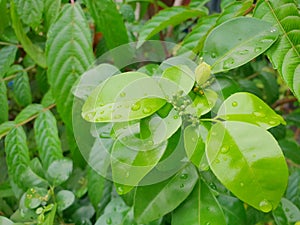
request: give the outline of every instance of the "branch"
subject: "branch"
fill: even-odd
[[[293,98],[286,98],[278,100],[273,104],[272,103],[272,108],[275,108],[279,106],[287,103],[296,102],[297,100],[297,98],[295,97],[291,97]]]

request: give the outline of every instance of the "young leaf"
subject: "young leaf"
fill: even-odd
[[[22,127],[20,126],[11,130],[8,134],[5,139],[5,145],[6,159],[8,167],[8,171],[14,182],[21,188],[25,188],[22,181],[22,177],[26,171],[29,166],[29,162],[30,162],[28,149],[27,144],[26,135]]]
[[[25,108],[17,115],[15,119],[15,123],[19,123],[23,122],[31,117],[36,115],[43,111],[43,106],[39,104],[30,104]]]
[[[73,165],[72,161],[69,159],[59,159],[57,160],[56,160],[50,164],[47,170],[47,174],[48,180],[52,182],[53,185],[57,186],[61,184],[67,180],[70,176],[71,172],[72,174]]]
[[[44,13],[44,21],[46,30],[48,31],[51,25],[53,24],[57,17],[58,16],[61,5],[61,0],[45,0],[44,5],[45,10]]]
[[[18,49],[17,47],[12,45],[13,46],[6,46],[0,49],[0,78],[3,78],[5,74],[8,70],[11,64],[15,61],[15,57]]]
[[[13,129],[16,125],[14,121],[9,121],[5,122],[1,124],[0,125],[0,139],[6,135],[8,132],[9,134],[9,131]]]
[[[86,2],[88,9],[91,13],[91,14],[95,21],[98,31],[101,31],[105,39],[105,43],[109,49],[112,49],[123,44],[128,43],[128,37],[126,28],[122,17],[118,10],[115,2],[111,0],[100,0],[96,1],[92,0],[88,0],[84,2]],[[113,25],[113,30],[112,27],[112,23]]]
[[[30,104],[31,104],[32,101],[31,90],[28,75],[26,71],[21,71],[23,72],[18,72],[13,82],[13,90],[15,99],[17,103],[21,106],[26,106]]]
[[[274,67],[278,70],[280,74],[298,99],[300,101],[300,80],[299,76],[300,70],[299,63],[300,65],[300,51],[299,47],[300,41],[299,33],[300,31],[300,18],[299,11],[297,7],[296,2],[292,0],[274,0],[272,1],[259,1],[255,9],[254,16],[263,20],[269,22],[274,25],[274,27],[278,29],[280,33],[279,37],[275,44],[267,51],[267,55],[271,61]]]
[[[0,80],[0,124],[6,121],[8,121],[8,103],[7,94],[7,90],[5,82]]]
[[[198,179],[198,175],[196,169],[192,164],[189,164],[185,167],[174,176],[165,181],[155,184],[147,186],[143,186],[137,187],[134,204],[134,216],[139,223],[146,223],[152,221],[161,217],[170,212],[179,206],[188,196],[192,191]]]
[[[232,95],[224,101],[219,109],[218,113],[218,117],[228,121],[240,121],[254,124],[267,129],[274,127],[280,124],[285,124],[285,122],[281,116],[277,114],[266,104],[260,99],[254,95],[249,93],[244,92],[240,92]]]
[[[44,223],[43,221],[43,225],[51,225],[55,224],[55,218],[57,206],[56,203],[52,208],[50,213],[48,213],[46,217]]]
[[[17,10],[20,17],[24,23],[33,27],[34,28],[35,28],[40,24],[42,17],[44,9],[44,0],[18,0],[17,3]]]
[[[10,20],[7,9],[7,0],[1,0],[0,3],[0,13],[1,17],[0,24],[0,38],[3,34],[6,27],[7,28],[10,24]]]
[[[205,183],[200,179],[199,180],[194,188],[194,189],[188,198],[173,212],[172,217],[172,225],[180,225],[184,224],[193,225],[226,225],[225,218],[222,209],[214,195]]]
[[[161,89],[155,81],[150,77],[144,74],[137,72],[129,72],[117,75],[111,77],[98,86],[91,94],[86,101],[82,109],[82,115],[85,120],[92,122],[119,122],[133,120],[143,118],[151,115],[165,104],[164,95]]]
[[[63,157],[60,140],[58,134],[57,126],[55,117],[54,117],[50,111],[47,111],[40,113],[34,123],[34,128],[35,138],[37,146],[39,152],[39,156],[42,162],[44,168],[47,170],[51,163],[52,163],[56,160],[64,158]]]
[[[42,49],[36,45],[34,45],[26,34],[26,33],[23,28],[22,24],[17,13],[16,7],[14,1],[12,0],[10,2],[11,10],[12,26],[18,39],[21,43],[24,49],[28,54],[37,64],[43,68],[47,67],[46,66],[46,60],[45,55]]]
[[[279,205],[272,213],[277,225],[291,225],[298,221],[300,221],[300,210],[291,202],[288,199],[282,198],[281,202]]]
[[[48,33],[48,39],[46,45],[46,50],[48,69],[48,77],[52,92],[57,104],[57,108],[63,120],[69,128],[72,126],[72,112],[73,96],[71,91],[73,85],[79,76],[92,64],[93,58],[90,30],[85,18],[83,11],[79,4],[66,4]]]
[[[204,61],[212,66],[212,73],[217,73],[235,68],[245,64],[265,51],[275,42],[278,36],[278,31],[270,23],[253,18],[247,17],[241,17],[237,18],[231,19],[216,27],[207,37],[203,49],[204,54],[203,55]]]
[[[228,121],[223,123],[218,123],[212,126],[208,136],[206,148],[206,153],[208,161],[213,172],[222,183],[228,189],[239,198],[255,208],[264,212],[268,212],[277,207],[284,192],[287,184],[288,174],[287,166],[283,155],[279,146],[273,136],[264,129],[249,123]]]
[[[154,16],[149,20],[147,22],[142,28],[139,34],[139,40],[137,46],[138,47],[139,47],[147,40],[164,29],[169,26],[174,26],[179,24],[191,18],[198,17],[206,14],[205,13],[205,12],[199,10],[186,8],[187,7],[181,7],[177,6],[179,7],[173,7],[169,8],[159,11],[159,13]]]
[[[56,195],[56,202],[58,207],[57,208],[58,211],[61,212],[66,209],[72,205],[75,199],[73,192],[66,190],[60,190]]]

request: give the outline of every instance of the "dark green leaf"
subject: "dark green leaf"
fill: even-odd
[[[50,111],[47,111],[40,113],[34,123],[34,128],[35,138],[37,146],[39,152],[39,156],[42,162],[44,168],[47,170],[48,168],[55,160],[62,159],[63,157],[60,140],[58,136],[58,132],[55,118]]]
[[[44,0],[18,0],[16,1],[17,5],[17,10],[20,17],[24,23],[33,27],[34,28],[36,28],[41,22],[42,17],[44,9]]]
[[[13,0],[11,0],[11,11],[12,25],[14,29],[16,35],[18,39],[21,43],[24,49],[28,54],[37,64],[43,68],[47,67],[46,66],[46,60],[45,55],[42,49],[36,45],[34,45],[27,35],[18,16],[15,4]]]
[[[128,43],[128,37],[126,28],[121,15],[117,9],[115,2],[111,0],[97,0],[99,1],[91,0],[85,0],[86,4],[94,19],[97,27],[97,30],[102,32],[105,39],[106,46],[110,49],[112,49],[123,44]],[[112,26],[113,23],[113,28]]]
[[[225,218],[222,210],[217,200],[211,191],[205,183],[200,179],[199,180],[194,188],[194,189],[188,198],[173,212],[172,219],[172,225],[180,225],[184,224],[193,225],[226,225]]]
[[[227,21],[218,26],[210,33],[206,39],[203,50],[204,54],[203,55],[204,61],[212,66],[212,73],[216,73],[229,70],[240,66],[248,62],[268,49],[276,40],[278,36],[277,30],[269,23],[256,19],[248,17],[239,17]]]
[[[0,3],[0,13],[1,17],[0,24],[0,37],[2,36],[5,30],[9,25],[9,17],[7,9],[7,0],[1,0]]]
[[[15,123],[19,123],[23,122],[27,120],[33,116],[34,116],[40,113],[44,109],[42,105],[38,104],[32,104],[30,105],[29,105],[25,108],[17,115],[15,119]]]
[[[287,184],[288,172],[286,162],[279,146],[273,136],[264,129],[249,123],[239,122],[229,122],[219,123],[212,126],[207,139],[206,152],[209,163],[212,170],[219,180],[236,196],[250,205],[264,212],[268,212],[277,207],[284,192]],[[254,135],[249,139],[249,134]]]
[[[285,122],[281,116],[277,114],[263,101],[254,95],[249,93],[244,92],[240,92],[232,95],[224,101],[219,109],[218,113],[218,117],[230,121],[241,121],[254,124],[262,127],[266,129],[279,125],[280,123],[285,124]]]
[[[161,217],[170,212],[179,206],[179,204],[183,202],[192,191],[198,179],[198,175],[196,169],[192,164],[187,164],[189,165],[185,167],[174,176],[163,182],[147,186],[141,186],[137,188],[135,197],[134,208],[134,216],[138,222],[142,223],[146,223],[152,221]]]
[[[22,106],[26,106],[30,104],[31,104],[32,101],[31,90],[28,75],[26,71],[21,71],[23,72],[18,72],[13,82],[13,90],[15,99],[18,104]]]
[[[18,49],[16,46],[12,45],[13,46],[6,46],[0,49],[0,78],[3,78],[5,74],[9,69],[10,65],[14,63],[16,55]]]
[[[73,96],[71,90],[73,85],[79,76],[92,64],[93,56],[90,30],[82,10],[79,4],[66,4],[48,33],[48,39],[46,45],[46,50],[48,69],[48,78],[52,91],[52,92],[57,104],[57,108],[63,120],[69,128],[72,124],[72,112]]]
[[[271,61],[273,65],[279,72],[285,81],[298,99],[300,101],[300,82],[299,78],[300,68],[300,47],[299,49],[300,39],[299,35],[300,29],[300,19],[299,10],[294,0],[274,0],[272,1],[259,1],[255,9],[254,16],[270,23],[280,31],[280,35],[276,43],[267,51],[267,55]]]
[[[53,185],[58,185],[62,183],[68,179],[69,178],[73,168],[73,164],[71,160],[67,159],[60,159],[56,160],[50,164],[47,170],[48,180],[50,180],[51,181]]]
[[[283,152],[286,157],[291,160],[297,164],[300,164],[300,146],[294,141],[289,140],[285,139],[281,139],[283,140],[279,140],[279,144],[282,149]]]
[[[57,210],[60,212],[61,212],[66,209],[72,205],[75,199],[73,192],[66,190],[60,190],[56,195]]]
[[[288,185],[286,193],[286,197],[296,205],[297,205],[298,209],[300,206],[300,169],[298,168],[291,173],[289,180]]]
[[[0,125],[0,139],[6,135],[9,131],[13,129],[16,125],[14,121],[9,121],[5,122],[1,124]]]
[[[47,32],[52,24],[53,24],[57,17],[58,16],[61,5],[61,0],[45,0],[44,5],[45,10],[44,13],[44,21]]]
[[[8,121],[8,112],[9,108],[8,107],[7,90],[5,82],[0,80],[0,124],[6,121]]]

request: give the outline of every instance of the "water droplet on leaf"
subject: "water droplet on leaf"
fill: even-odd
[[[100,133],[100,138],[110,138],[111,137],[109,132],[104,132]]]
[[[126,95],[126,93],[125,92],[121,92],[120,95],[120,97],[125,97]]]
[[[270,31],[272,33],[276,32],[278,30],[274,27],[272,27]]]
[[[272,204],[267,200],[266,199],[262,200],[259,204],[259,206],[260,210],[266,213],[271,211],[273,207]]]
[[[182,179],[187,179],[188,178],[188,174],[181,174],[180,177]]]
[[[180,188],[183,188],[184,186],[184,184],[182,184],[181,183]]]
[[[214,53],[211,53],[211,58],[216,58],[216,53],[212,52]]]
[[[257,47],[254,49],[255,53],[256,53],[262,50],[262,48],[261,47]]]
[[[270,125],[275,125],[277,123],[275,121],[271,120],[269,122]]]
[[[241,51],[240,50],[239,54],[242,55],[248,54],[249,50],[246,49]]]
[[[232,106],[235,107],[239,106],[238,105],[238,104],[235,100],[233,103],[232,101]]]
[[[264,113],[255,111],[254,113],[253,111],[253,115],[257,117],[265,117],[265,114]]]
[[[240,182],[240,186],[243,187],[244,185],[244,183],[242,182]]]
[[[174,115],[173,117],[174,119],[178,119],[180,117],[178,115]]]
[[[106,223],[108,224],[112,224],[112,219],[110,217],[106,219]]]
[[[229,146],[225,145],[223,147],[222,145],[221,152],[223,153],[227,153],[229,150]]]
[[[132,105],[131,110],[133,111],[137,111],[141,108],[141,104],[140,103],[136,103]]]
[[[144,114],[148,114],[151,113],[152,109],[149,107],[145,107],[144,109],[143,107],[143,112]]]
[[[117,192],[120,194],[122,194],[124,191],[122,187],[120,185],[117,189]]]
[[[223,64],[223,69],[229,69],[231,66],[232,65],[234,64],[234,59],[233,58],[229,58],[225,60]]]

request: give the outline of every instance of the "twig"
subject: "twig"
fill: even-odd
[[[13,75],[6,77],[1,80],[3,82],[13,79],[16,77],[16,74],[13,74]],[[22,71],[26,71],[26,72],[34,68],[35,68],[35,66],[31,66],[26,68],[23,70],[19,70]]]
[[[272,108],[276,108],[281,105],[288,103],[295,102],[297,101],[297,98],[295,97],[291,97],[293,98],[286,98],[278,100],[273,104],[272,103]]]
[[[0,42],[0,45],[13,46],[17,46],[18,48],[22,48],[22,46],[17,44],[5,42]]]
[[[243,14],[243,16],[245,16],[253,11],[256,5],[256,3],[253,3],[250,8],[247,9]]]
[[[245,78],[245,79],[250,80],[258,76],[259,75],[261,74],[257,72],[255,73],[254,73],[251,75]]]
[[[296,164],[296,163],[289,159],[286,159],[287,164],[291,166],[293,166],[297,168],[300,168],[300,165]]]

